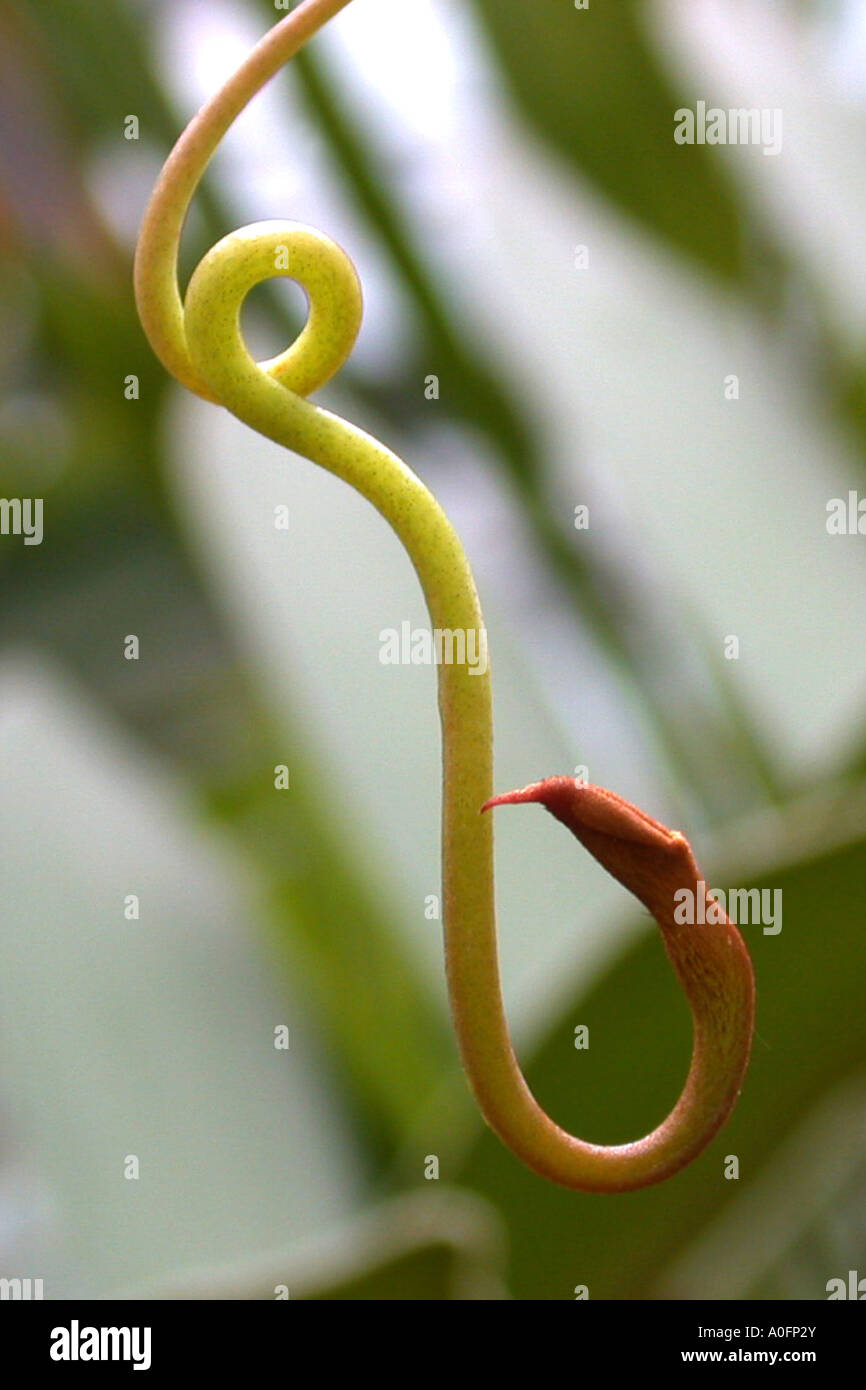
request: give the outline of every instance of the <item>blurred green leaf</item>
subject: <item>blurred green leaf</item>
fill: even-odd
[[[120,1284],[167,1275],[179,1261],[214,1264],[269,1249],[276,1229],[283,1243],[305,1239],[358,1212],[364,1199],[364,1156],[318,1046],[319,1029],[302,978],[276,981],[250,931],[250,885],[219,836],[191,819],[188,793],[44,656],[27,653],[3,661],[0,742],[5,794],[0,802],[0,837],[3,841],[0,1003],[0,1085],[7,1104],[0,1144],[0,1183],[6,1195],[9,1165],[24,1167],[40,1196],[38,1222],[51,1237],[45,1296],[106,1296]],[[0,1239],[0,1268],[8,1267],[10,1234],[21,1218],[10,1192]],[[141,1162],[141,1183],[122,1179],[124,1156],[132,1151]],[[276,1050],[274,1028],[289,1026],[291,1051]],[[137,917],[123,915],[128,890],[135,890]]]
[[[675,110],[691,98],[674,93],[657,62],[644,25],[642,8],[632,0],[605,0],[578,11],[569,0],[537,0],[530,10],[519,0],[475,0],[517,103],[534,128],[583,176],[590,179],[618,207],[680,253],[729,281],[745,281],[747,271],[744,215],[722,162],[708,145],[678,146],[673,139]]]
[[[673,1266],[662,1270],[652,1293],[660,1298],[759,1299],[825,1299],[829,1280],[842,1278],[847,1286],[849,1270],[866,1271],[866,1077],[860,1068],[854,1077],[824,1096],[752,1181],[739,1192],[695,1243],[689,1244]]]
[[[143,742],[181,770],[203,805],[218,819],[258,879],[277,956],[302,969],[321,1013],[335,1074],[342,1079],[371,1152],[378,1156],[396,1143],[451,1058],[443,1020],[418,976],[382,883],[372,882],[328,821],[328,792],[305,758],[303,724],[287,713],[278,726],[265,708],[184,551],[166,521],[141,513],[123,493],[86,512],[79,526],[75,513],[52,528],[50,545],[10,550],[0,620],[0,646],[39,644],[55,653]],[[140,636],[142,661],[131,664],[122,660],[122,641],[129,631]],[[274,792],[274,766],[284,763],[292,767],[291,792]]]
[[[486,1300],[508,1298],[502,1279],[504,1252],[500,1227],[494,1211],[467,1193],[447,1189],[413,1193],[394,1199],[302,1251],[294,1250],[231,1269],[191,1272],[144,1291],[145,1297],[236,1300],[274,1300],[277,1287],[287,1287],[290,1299],[321,1301],[409,1301]]]
[[[148,66],[146,12],[117,0],[100,0],[96,4],[83,0],[11,0],[11,8],[44,42],[43,54],[47,65],[59,73],[71,122],[70,133],[88,147],[100,134],[121,138],[126,114],[138,114],[143,132],[171,138],[175,122],[171,109]]]

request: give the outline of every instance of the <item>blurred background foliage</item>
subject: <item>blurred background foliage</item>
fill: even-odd
[[[595,1297],[825,1297],[826,1280],[866,1267],[862,882],[866,865],[863,539],[827,536],[826,500],[863,486],[866,457],[866,279],[859,231],[866,208],[866,6],[742,0],[571,3],[496,0],[358,0],[238,121],[200,191],[184,244],[185,271],[227,229],[281,215],[322,227],[350,250],[365,288],[368,317],[354,359],[322,398],[396,447],[441,497],[465,538],[487,610],[497,701],[497,784],[502,788],[578,767],[689,833],[716,885],[783,889],[782,933],[746,928],[759,978],[755,1059],[735,1119],[697,1163],[659,1189],[612,1199],[561,1192],[525,1171],[482,1126],[460,1073],[447,1018],[438,923],[438,739],[433,671],[378,665],[378,632],[426,619],[406,557],[362,502],[167,381],[137,327],[129,274],[135,234],[154,176],[183,124],[276,15],[269,0],[9,0],[0,17],[0,457],[3,496],[44,497],[44,544],[3,536],[0,692],[4,836],[0,1072],[0,1274],[45,1277],[48,1297],[168,1289],[173,1296],[386,1298]],[[532,1087],[557,1121],[598,1142],[622,1142],[655,1125],[674,1102],[688,1062],[690,1022],[651,924],[541,817],[509,811],[499,823],[503,975],[517,1043]],[[784,150],[674,145],[673,111],[697,102],[782,109]],[[280,285],[250,297],[248,337],[268,353],[298,330],[299,302]],[[128,633],[140,637],[140,661],[122,659]],[[290,790],[274,791],[275,765],[290,767]],[[724,1179],[725,1155],[739,1156],[740,1180]],[[290,1026],[289,1052],[272,1047],[278,1025]],[[129,893],[140,896],[140,921],[122,915]],[[274,530],[277,505],[289,506],[289,532]],[[740,636],[740,660],[723,658],[728,635]],[[590,507],[589,531],[573,527],[578,504]],[[142,1178],[122,1178],[133,1152]]]

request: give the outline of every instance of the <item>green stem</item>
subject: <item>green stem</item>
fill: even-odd
[[[140,316],[151,343],[166,367],[191,390],[224,406],[258,432],[342,478],[375,506],[398,535],[415,567],[434,628],[487,643],[472,573],[458,536],[430,491],[396,455],[357,427],[304,399],[334,375],[352,348],[361,321],[361,293],[353,266],[340,247],[319,233],[295,223],[261,222],[227,236],[202,258],[182,304],[177,283],[178,246],[188,207],[205,167],[229,125],[261,86],[348,0],[306,0],[264,38],[234,76],[191,122],[166,163],[146,215],[136,255],[135,282]],[[684,1094],[667,1120],[642,1141],[612,1149],[587,1144],[563,1132],[540,1108],[524,1082],[511,1045],[500,985],[494,903],[492,819],[480,814],[492,792],[492,702],[488,664],[441,661],[437,664],[443,744],[443,887],[446,961],[451,1005],[464,1064],[487,1121],[532,1168],[570,1187],[613,1192],[656,1182],[674,1172],[703,1148],[727,1115],[739,1089],[751,1039],[751,968],[733,926],[698,950],[671,930],[669,890],[679,875],[696,886],[698,873],[683,841],[610,794],[569,784],[579,800],[569,822],[594,854],[641,896],[648,871],[659,892],[651,901],[695,1017],[695,1050]],[[272,361],[258,364],[250,357],[240,331],[240,308],[252,287],[276,275],[290,276],[307,291],[309,318],[296,342]],[[599,803],[604,811],[604,846],[592,837]],[[580,830],[588,814],[591,833]]]

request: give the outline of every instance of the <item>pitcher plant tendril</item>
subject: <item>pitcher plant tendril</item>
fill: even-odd
[[[502,797],[492,798],[492,703],[489,671],[443,661],[436,665],[443,746],[442,874],[446,967],[451,1006],[462,1060],[483,1114],[502,1140],[532,1169],[567,1187],[594,1192],[620,1192],[662,1181],[699,1155],[728,1116],[740,1090],[751,1046],[755,988],[748,953],[735,927],[727,920],[697,929],[674,922],[674,894],[679,888],[706,891],[687,841],[608,791],[558,776]],[[362,296],[353,264],[333,240],[293,222],[262,221],[228,235],[202,258],[181,301],[176,270],[183,224],[201,176],[227,129],[256,93],[348,0],[306,0],[267,33],[235,74],[189,123],[164,166],[144,218],[134,265],[138,313],[153,349],[168,371],[193,392],[224,407],[256,431],[336,474],[369,500],[395,531],[415,567],[434,628],[482,637],[484,625],[472,573],[458,537],[433,495],[403,462],[375,438],[305,399],[330,379],[347,358],[361,324]],[[481,812],[496,804],[539,801],[654,915],[693,1014],[694,1042],[690,1069],[681,1098],[661,1126],[636,1142],[608,1148],[581,1141],[558,1127],[538,1105],[523,1077],[511,1045],[501,992],[494,901],[492,817]],[[307,322],[294,344],[273,359],[256,364],[248,352],[240,328],[240,307],[254,285],[280,274],[300,283],[309,301]]]

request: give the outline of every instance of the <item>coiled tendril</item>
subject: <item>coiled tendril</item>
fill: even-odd
[[[754,986],[748,955],[736,929],[724,917],[714,927],[683,927],[674,922],[674,892],[683,888],[707,895],[684,837],[670,831],[611,793],[558,777],[492,801],[492,713],[489,675],[459,663],[437,665],[443,744],[443,908],[447,975],[454,1022],[466,1071],[488,1123],[531,1168],[566,1186],[589,1191],[624,1191],[661,1180],[686,1164],[709,1142],[732,1108],[742,1082],[751,1043]],[[258,432],[337,474],[371,502],[394,529],[413,561],[435,629],[483,634],[483,621],[471,570],[458,537],[432,494],[401,460],[370,435],[305,399],[336,372],[351,351],[361,320],[361,292],[353,266],[339,246],[318,232],[295,223],[270,221],[248,226],[222,239],[199,263],[182,303],[177,284],[178,249],[186,213],[204,169],[229,126],[254,95],[306,41],[350,0],[306,0],[267,34],[231,79],[189,124],[166,162],[146,213],[136,253],[135,284],[138,312],[153,349],[168,370],[191,391],[222,405]],[[655,1131],[634,1143],[609,1148],[588,1144],[564,1132],[541,1110],[524,1081],[510,1042],[499,977],[494,900],[492,820],[479,812],[498,801],[542,801],[653,913],[693,1011],[695,1044],[687,1082],[675,1109]],[[242,302],[253,286],[275,275],[286,275],[301,284],[309,300],[308,320],[296,343],[276,358],[257,364],[248,353],[239,328]]]

